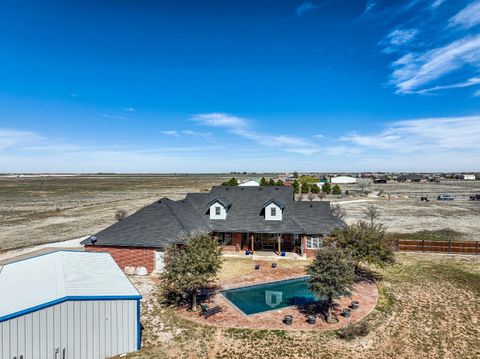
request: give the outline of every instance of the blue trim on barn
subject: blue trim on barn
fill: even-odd
[[[47,308],[67,301],[99,301],[106,300],[104,301],[115,300],[135,300],[139,301],[142,297],[141,295],[127,295],[125,296],[68,296],[61,298],[42,304],[29,308],[1,317],[0,318],[0,323],[14,318]]]

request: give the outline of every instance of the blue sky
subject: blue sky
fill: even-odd
[[[303,171],[471,171],[480,169],[480,0],[336,1],[126,1],[40,1],[5,0],[0,3],[0,172],[158,172]]]

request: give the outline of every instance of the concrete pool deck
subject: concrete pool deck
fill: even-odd
[[[334,330],[344,327],[349,323],[353,323],[365,317],[372,312],[375,307],[378,300],[378,290],[375,283],[367,282],[362,282],[355,285],[351,297],[344,297],[337,301],[340,311],[347,308],[353,300],[359,301],[359,309],[353,310],[350,318],[348,319],[338,315],[339,322],[332,324],[326,323],[320,315],[317,316],[316,324],[313,325],[306,323],[307,315],[298,308],[293,306],[256,314],[246,315],[236,307],[220,293],[215,294],[206,304],[211,307],[219,305],[223,311],[207,318],[200,317],[198,312],[190,312],[183,309],[179,310],[179,314],[184,318],[199,323],[225,328],[229,327],[238,328],[264,329],[301,330]],[[222,289],[270,282],[277,280],[288,279],[303,276],[305,275],[304,271],[294,271],[290,270],[286,271],[268,268],[269,270],[259,271],[252,275],[245,276],[238,278],[232,283],[226,283],[222,284]],[[284,315],[292,315],[294,324],[290,325],[283,324]]]

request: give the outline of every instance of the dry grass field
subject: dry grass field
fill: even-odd
[[[94,233],[114,223],[114,214],[116,209],[123,208],[132,213],[159,198],[165,196],[174,199],[180,199],[188,192],[205,190],[228,179],[231,175],[89,175],[85,176],[16,177],[0,176],[0,251],[77,238]],[[340,202],[347,212],[345,220],[349,223],[365,218],[362,210],[370,204],[374,204],[379,208],[381,215],[379,221],[385,224],[388,231],[403,233],[450,228],[460,233],[462,239],[480,239],[480,202],[467,201],[468,195],[480,192],[480,181],[446,181],[439,184],[423,183],[391,183],[380,185],[370,185],[366,190],[374,194],[382,191],[381,196],[349,196],[341,198],[330,196],[329,200]],[[441,193],[447,193],[459,196],[455,201],[443,202],[433,200],[427,203],[420,202],[419,195],[435,196]],[[357,193],[361,190],[359,185],[341,186],[353,193]]]
[[[145,327],[142,352],[129,356],[140,358],[260,358],[264,359],[299,358],[467,358],[480,358],[480,347],[477,342],[480,335],[480,258],[473,257],[402,254],[397,254],[397,265],[379,271],[382,277],[378,284],[380,291],[380,298],[376,308],[365,320],[370,328],[367,336],[350,340],[340,339],[337,332],[234,329],[222,329],[195,324],[179,317],[174,309],[160,305],[157,288],[158,282],[154,277],[133,277],[134,283],[141,291],[144,296],[142,311],[143,323]],[[232,268],[243,275],[253,271],[252,262],[227,259],[219,277],[227,279],[232,277]],[[302,266],[306,263],[296,261],[289,265]]]

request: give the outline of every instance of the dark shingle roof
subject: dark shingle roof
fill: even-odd
[[[173,242],[179,242],[179,236],[183,233],[188,233],[193,231],[214,232],[243,232],[309,234],[328,234],[334,227],[343,226],[344,222],[332,215],[330,209],[330,203],[326,201],[298,202],[293,200],[293,189],[289,187],[237,187],[217,186],[207,193],[189,193],[184,200],[174,201],[164,198],[142,209],[123,220],[111,226],[96,234],[98,245],[137,246],[162,248]],[[211,203],[220,199],[224,203],[231,204],[226,219],[210,220],[207,210]],[[284,206],[282,221],[274,220],[265,220],[264,213],[264,205],[273,201]],[[88,239],[82,243],[90,244]]]

